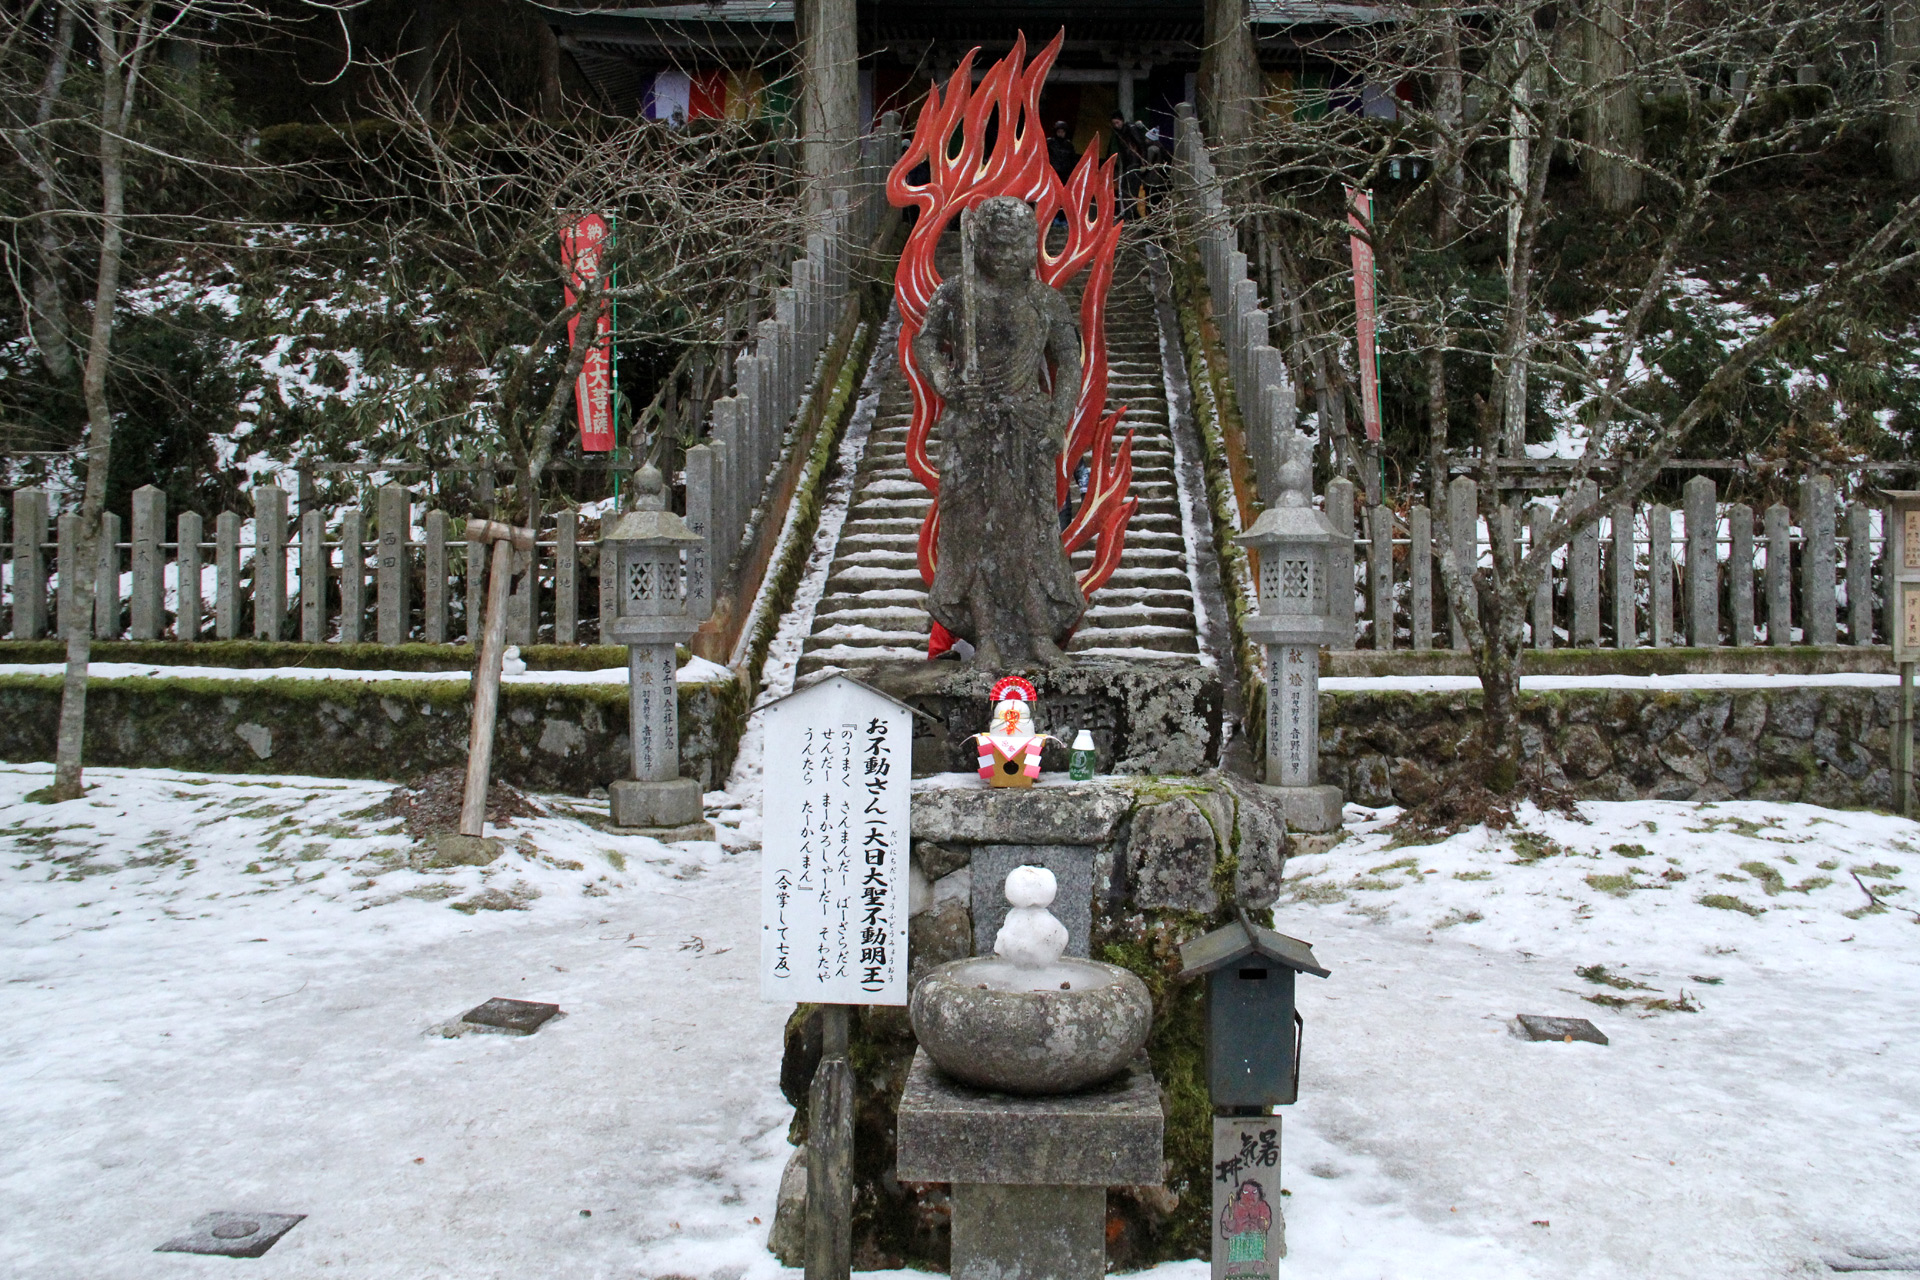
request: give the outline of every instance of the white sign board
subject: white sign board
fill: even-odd
[[[845,676],[834,676],[764,708],[764,775],[761,984],[764,999],[786,1003],[906,1005],[911,756],[911,712],[895,700]]]

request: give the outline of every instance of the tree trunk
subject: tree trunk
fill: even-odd
[[[1468,580],[1476,589],[1484,641],[1472,650],[1477,674],[1481,684],[1483,708],[1479,744],[1481,773],[1489,789],[1502,794],[1512,791],[1519,779],[1518,699],[1523,632],[1519,598],[1483,572]],[[1495,514],[1489,529],[1500,522]]]
[[[445,0],[419,0],[407,32],[411,47],[405,55],[408,92],[416,110],[423,119],[432,120],[439,84],[438,69],[443,46],[452,26]]]
[[[858,52],[855,0],[797,0],[795,11],[803,63],[802,103],[803,163],[811,188],[815,213],[831,210],[833,190],[844,188],[851,175],[859,123]]]
[[[564,112],[564,96],[561,68],[561,49],[552,28],[536,12],[533,17],[535,35],[539,49],[539,74],[540,78],[539,101],[541,114],[548,119],[557,119]]]
[[[124,248],[125,198],[125,138],[152,6],[140,5],[137,18],[124,19],[103,2],[94,21],[102,81],[98,149],[102,189],[99,250],[93,313],[82,387],[88,417],[87,476],[82,501],[71,618],[65,619],[67,657],[57,738],[53,800],[77,799],[83,795],[82,760],[92,620],[103,511],[111,457],[113,422],[106,388]]]
[[[61,205],[52,165],[40,138],[24,139],[19,153],[35,175],[35,203],[39,221],[29,240],[28,267],[28,331],[50,376],[64,383],[75,374],[76,360],[73,350],[73,318],[69,300]],[[64,86],[75,36],[76,16],[71,5],[61,4],[49,52],[47,70],[36,98],[35,123],[42,128],[48,123]]]
[[[1439,66],[1435,82],[1434,182],[1435,186],[1434,243],[1443,252],[1459,235],[1465,180],[1461,131],[1465,126],[1464,75],[1456,14],[1449,10],[1440,15]],[[1443,311],[1431,329],[1423,360],[1428,394],[1429,452],[1429,507],[1432,512],[1444,511],[1450,407],[1447,385],[1447,352],[1451,336]]]
[[[1915,84],[1916,62],[1920,62],[1920,0],[1884,0],[1884,31],[1885,93],[1888,103],[1887,144],[1890,166],[1895,176],[1904,182],[1920,178],[1920,87]]]
[[[1626,0],[1601,0],[1594,18],[1584,27],[1584,59],[1589,82],[1599,94],[1586,119],[1586,139],[1590,148],[1585,157],[1585,180],[1589,196],[1601,210],[1611,213],[1629,213],[1640,205],[1644,192],[1644,175],[1634,162],[1644,158],[1639,87],[1631,76],[1631,52],[1627,44]]]
[[[1244,166],[1243,151],[1252,134],[1254,104],[1263,95],[1257,49],[1246,9],[1246,0],[1205,0],[1203,48],[1199,79],[1202,116],[1211,131],[1228,177],[1232,180]]]

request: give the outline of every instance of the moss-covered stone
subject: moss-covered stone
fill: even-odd
[[[402,681],[188,678],[94,679],[88,687],[85,760],[96,765],[160,767],[238,773],[283,773],[404,780],[466,761],[471,710],[467,682],[423,679]],[[623,685],[508,685],[503,686],[494,755],[495,776],[526,789],[582,794],[628,774],[627,693]],[[745,690],[737,679],[679,686],[682,773],[712,787],[729,773],[748,709]],[[0,760],[51,761],[61,695],[57,676],[0,675]]]

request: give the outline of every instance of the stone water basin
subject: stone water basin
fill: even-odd
[[[1016,965],[995,956],[948,962],[924,976],[911,998],[909,1014],[918,1041],[939,1068],[954,1081],[980,1089],[1025,1095],[1068,1094],[1108,1081],[1124,1070],[1144,1045],[1151,1027],[1152,1003],[1144,983],[1128,970],[1112,964],[1061,956],[1041,966]]]

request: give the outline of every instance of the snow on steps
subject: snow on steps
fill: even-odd
[[[1135,431],[1132,493],[1139,501],[1120,566],[1092,602],[1069,648],[1075,654],[1182,663],[1199,660],[1192,582],[1188,574],[1153,301],[1143,272],[1129,250],[1116,275],[1109,314],[1110,405],[1127,405],[1126,425]],[[897,370],[888,380],[857,476],[852,502],[800,662],[801,672],[880,660],[924,658],[931,625],[917,562],[917,538],[931,498],[905,466],[905,437],[912,401]],[[1076,570],[1088,566],[1090,550],[1073,557]]]

